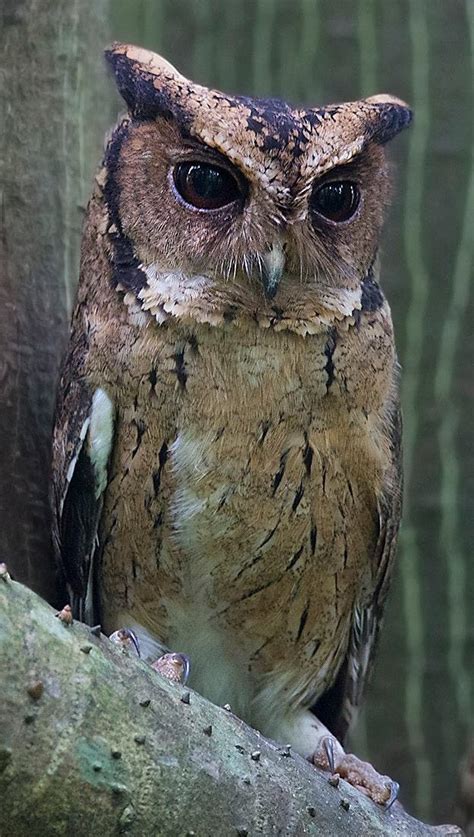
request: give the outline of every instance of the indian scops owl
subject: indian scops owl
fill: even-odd
[[[192,686],[216,703],[230,703],[234,712],[269,736],[310,757],[328,728],[343,742],[369,670],[391,574],[400,512],[400,429],[397,364],[390,311],[377,281],[377,250],[389,183],[383,145],[410,122],[410,111],[402,101],[386,95],[324,107],[294,110],[284,102],[226,95],[190,82],[158,55],[119,43],[106,53],[128,110],[111,135],[88,211],[83,239],[81,275],[69,349],[61,378],[54,439],[53,500],[56,544],[76,615],[111,630],[133,627],[145,650],[157,642],[190,656]]]

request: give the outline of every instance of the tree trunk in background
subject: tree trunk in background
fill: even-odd
[[[473,304],[474,217],[473,94],[474,70],[474,0],[337,0],[115,0],[113,36],[160,51],[192,79],[233,92],[280,96],[309,104],[351,99],[383,91],[403,97],[415,107],[415,124],[389,148],[398,166],[395,203],[386,226],[382,256],[382,282],[392,307],[401,362],[405,434],[406,495],[398,574],[390,603],[375,676],[353,746],[401,783],[401,797],[416,816],[440,822],[451,818],[458,762],[465,750],[474,713],[474,512],[473,382],[474,355]]]
[[[0,255],[0,556],[5,556],[14,575],[50,599],[54,588],[47,499],[52,417],[58,366],[65,344],[78,271],[79,244],[82,213],[89,192],[92,173],[99,160],[105,127],[110,121],[110,111],[103,104],[113,99],[105,92],[106,78],[102,65],[102,51],[108,40],[108,0],[2,0],[0,39],[0,175],[1,192]]]

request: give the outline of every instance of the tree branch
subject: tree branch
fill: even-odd
[[[385,835],[460,835],[457,827],[429,827],[409,817],[398,803],[387,813],[341,780],[337,788],[328,784],[328,777],[297,756],[288,755],[225,709],[213,705],[191,690],[188,703],[185,688],[168,682],[143,662],[127,657],[103,636],[95,638],[83,624],[67,626],[54,617],[54,611],[31,590],[4,577],[0,581],[0,647],[3,682],[0,710],[0,793],[2,801],[2,828],[10,837],[73,834],[77,837],[92,835],[195,835],[199,837],[240,835]]]

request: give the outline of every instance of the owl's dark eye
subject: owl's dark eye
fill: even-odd
[[[311,209],[325,218],[337,223],[349,220],[354,214],[359,204],[360,198],[360,193],[358,187],[353,183],[349,181],[339,181],[337,182],[328,182],[315,189],[311,197]]]
[[[225,169],[217,166],[199,162],[180,163],[174,171],[174,180],[176,188],[185,202],[198,209],[213,210],[223,207],[233,202],[243,196],[237,179]]]

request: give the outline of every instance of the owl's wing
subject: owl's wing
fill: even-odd
[[[53,541],[57,557],[70,595],[74,617],[90,623],[94,622],[94,555],[98,546],[97,532],[108,475],[108,467],[113,441],[114,413],[112,403],[103,389],[89,390],[82,377],[76,380],[61,382],[56,414],[53,448],[52,489],[51,493],[53,520]]]
[[[375,568],[373,593],[369,602],[355,607],[348,650],[333,686],[321,697],[314,709],[317,716],[342,743],[354,721],[373,666],[374,655],[381,626],[385,603],[392,575],[396,550],[397,538],[401,515],[402,475],[401,434],[402,424],[400,408],[396,404],[391,421],[391,443],[392,465],[387,481],[386,490],[379,503],[379,525],[377,543],[373,559]]]

